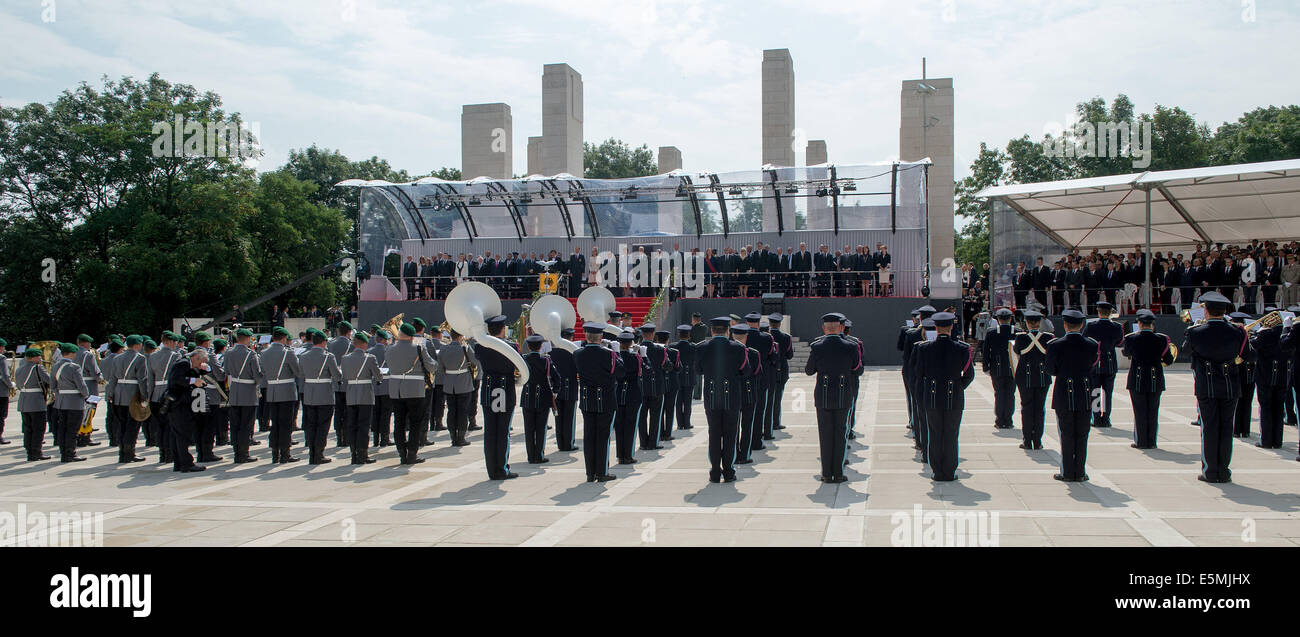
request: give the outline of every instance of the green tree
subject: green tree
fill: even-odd
[[[645,144],[635,149],[630,148],[624,141],[611,138],[597,145],[584,142],[584,177],[590,179],[610,179],[649,176],[658,173],[653,154]]]
[[[956,182],[956,216],[964,221],[964,226],[957,232],[955,257],[959,263],[972,263],[978,265],[989,259],[989,217],[987,204],[975,197],[975,193],[985,188],[1002,183],[1007,157],[1000,149],[992,148],[981,142],[979,154],[971,166],[971,175]]]
[[[1211,162],[1215,165],[1272,161],[1300,157],[1300,106],[1258,108],[1246,113],[1235,122],[1222,124],[1216,131],[1211,142]]]

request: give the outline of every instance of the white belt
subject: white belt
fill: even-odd
[[[289,379],[270,380],[266,381],[268,385],[275,385],[280,384],[291,383],[296,380],[291,378]]]
[[[18,391],[21,393],[43,393],[45,390],[38,388],[25,388]]]
[[[233,383],[244,384],[255,384],[255,380],[251,379],[233,378],[228,378],[229,382]]]
[[[57,394],[66,395],[79,395],[82,393],[78,390],[58,390]]]
[[[346,382],[349,385],[356,385],[369,384],[374,381],[368,380],[350,380]]]
[[[425,380],[425,376],[421,375],[391,375],[386,378],[392,379],[401,380]]]
[[[456,375],[461,374],[468,373],[469,370],[465,369],[458,369],[456,370],[445,370],[441,373],[448,375]]]
[[[139,383],[139,380],[135,380],[121,379],[116,381],[119,384],[123,384],[134,385]]]
[[[334,380],[327,378],[321,379],[306,379],[305,382],[311,384],[332,383]]]

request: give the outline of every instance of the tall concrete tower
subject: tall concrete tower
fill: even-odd
[[[583,84],[581,75],[565,63],[544,65],[543,78],[541,173],[549,176],[561,173],[568,173],[578,177],[584,177],[583,148]]]
[[[904,80],[901,91],[900,160],[914,161],[929,157],[934,164],[929,168],[927,189],[928,211],[930,282],[932,296],[938,298],[960,298],[960,278],[956,276],[954,281],[943,281],[945,260],[954,258],[954,163],[954,91],[952,78],[928,78]]]
[[[686,202],[673,198],[662,198],[658,205],[657,218],[657,230],[673,233],[684,233],[683,222],[683,212]],[[682,168],[682,152],[674,146],[660,146],[657,154],[658,174],[662,175]]]
[[[794,135],[795,125],[795,82],[793,62],[788,49],[772,49],[763,51],[762,72],[762,164],[771,164],[776,166],[791,167],[795,165]],[[763,202],[763,231],[777,231],[775,203],[765,198]],[[794,229],[793,213],[786,213],[786,228]]]
[[[499,179],[510,179],[513,175],[512,115],[509,105],[502,103],[464,105],[462,111],[462,177],[468,179],[483,176]]]

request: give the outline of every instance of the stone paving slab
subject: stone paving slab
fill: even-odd
[[[980,374],[968,392],[960,439],[959,482],[933,483],[907,437],[905,402],[897,368],[872,368],[865,376],[857,410],[858,437],[849,443],[848,483],[828,486],[814,480],[820,454],[808,376],[791,377],[782,414],[786,429],[737,471],[741,480],[732,484],[707,483],[707,430],[701,406],[695,405],[692,431],[678,431],[662,450],[638,453],[639,464],[611,468],[620,479],[606,484],[585,484],[581,452],[557,452],[549,438],[550,464],[525,464],[521,417],[516,415],[510,451],[517,481],[486,481],[480,431],[470,436],[470,447],[452,448],[441,431],[421,454],[429,461],[414,467],[401,467],[391,446],[374,452],[377,464],[349,466],[345,449],[329,449],[332,465],[269,465],[266,444],[255,448],[259,463],[238,466],[223,460],[200,474],[177,474],[157,462],[156,449],[141,449],[151,462],[122,466],[114,463],[116,451],[103,446],[81,450],[90,460],[78,464],[26,463],[18,443],[0,448],[0,513],[42,515],[76,512],[102,515],[102,543],[107,546],[572,546],[866,546],[947,543],[1011,546],[1293,546],[1300,543],[1300,463],[1296,463],[1296,429],[1287,426],[1283,450],[1256,449],[1257,438],[1234,441],[1234,484],[1210,485],[1199,482],[1199,430],[1187,424],[1195,415],[1191,375],[1171,370],[1161,409],[1160,449],[1145,451],[1130,449],[1133,417],[1127,395],[1121,388],[1114,393],[1114,429],[1091,431],[1086,484],[1063,484],[1051,479],[1059,461],[1058,434],[1049,410],[1044,451],[1019,450],[1020,431],[992,428],[992,392],[987,376]]]

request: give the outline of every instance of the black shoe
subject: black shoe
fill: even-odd
[[[601,482],[606,482],[611,481],[617,479],[617,476],[610,474],[604,474],[606,475],[596,476],[596,481]]]
[[[142,462],[146,461],[146,458],[137,456],[119,461],[121,463],[131,463]]]
[[[586,479],[587,483],[595,482],[597,478],[593,475],[588,475]]]
[[[714,476],[710,475],[708,479],[709,483],[719,483],[722,477],[718,476]]]
[[[827,482],[833,484],[843,483],[848,481],[848,477],[840,475],[842,476],[835,476],[829,479]]]
[[[772,426],[774,430],[783,430],[787,428],[783,425],[777,424]]]
[[[74,457],[61,458],[61,462],[77,462],[84,461],[88,458],[77,456],[72,456]]]
[[[773,435],[771,434],[766,434],[762,436],[762,440],[773,440],[775,439]],[[851,439],[854,436],[850,436]]]
[[[258,446],[262,445],[262,442],[258,440],[253,440],[250,442],[250,446]]]
[[[378,446],[384,447],[389,446],[393,445],[392,444],[391,440],[388,438],[382,438],[380,441]]]
[[[331,458],[317,458],[309,459],[309,465],[315,465],[327,464],[333,461]]]
[[[1053,479],[1060,481],[1070,481],[1072,480],[1068,479],[1061,474],[1058,473],[1053,475]]]
[[[236,464],[240,464],[256,462],[258,458],[248,457],[243,458],[238,458],[234,461]]]
[[[1135,449],[1143,449],[1143,447],[1141,447],[1136,443],[1131,443],[1130,446]]]
[[[203,457],[198,458],[198,462],[202,463],[213,462],[218,462],[224,459],[222,456],[215,456]]]
[[[1032,443],[1024,442],[1019,445],[1019,449],[1032,450],[1033,448]]]
[[[188,473],[193,472],[200,472],[205,471],[206,467],[195,465],[190,466],[179,470],[182,472]]]
[[[1089,481],[1089,477],[1086,473],[1079,476],[1079,477],[1074,480],[1077,482],[1084,482]]]
[[[550,462],[549,458],[541,458],[541,459],[534,461],[529,460],[529,464],[542,464]]]
[[[230,444],[229,438],[218,438],[216,442],[216,446],[225,446]]]
[[[281,455],[280,462],[281,464],[285,464],[297,462],[301,460],[301,458],[291,456],[287,454]]]
[[[469,431],[475,431],[480,430],[483,428],[481,426],[475,425],[471,425],[466,429]]]
[[[1034,450],[1042,450],[1043,448],[1042,443],[1040,442],[1035,442],[1034,445]]]
[[[734,460],[733,464],[749,464],[755,461],[751,458],[740,459]]]
[[[4,439],[5,438],[0,437],[0,445],[6,445],[11,444],[11,442]]]
[[[28,461],[41,461],[53,459],[49,456],[41,455],[42,456],[30,457],[29,456]],[[1297,459],[1300,460],[1300,458]]]
[[[635,464],[635,459],[619,459],[618,464],[622,465],[631,464]]]
[[[734,475],[730,475],[732,476],[727,476],[723,477],[723,482],[727,483],[731,483],[736,481],[737,479],[738,478]]]

